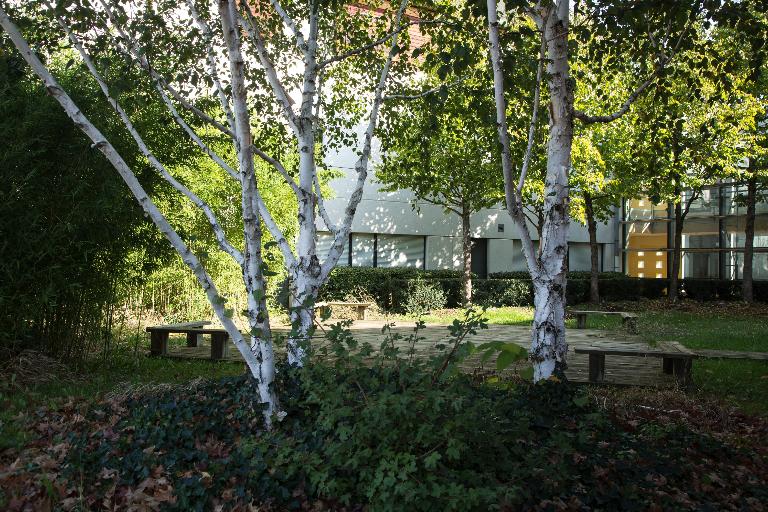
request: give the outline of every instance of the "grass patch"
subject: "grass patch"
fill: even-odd
[[[659,341],[677,341],[690,349],[704,349],[757,352],[768,351],[768,308],[764,305],[747,306],[739,303],[707,303],[685,302],[674,308],[662,301],[645,301],[629,303],[603,304],[602,308],[610,310],[628,310],[638,314],[639,336],[651,345]],[[695,385],[703,395],[716,397],[753,414],[768,415],[768,361],[702,359],[693,362],[693,373]],[[529,326],[533,319],[534,310],[530,307],[489,308],[486,315],[490,324]],[[620,317],[613,315],[589,315],[587,319],[587,328],[623,332]],[[447,324],[461,316],[461,309],[438,311],[423,318],[429,323]],[[576,319],[567,319],[566,328],[576,328]],[[593,306],[585,306],[586,309],[598,309]]]

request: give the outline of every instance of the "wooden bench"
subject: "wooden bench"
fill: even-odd
[[[330,308],[335,306],[342,307],[348,307],[356,310],[358,320],[363,320],[367,319],[367,311],[374,303],[345,302],[333,302],[327,301],[325,302],[320,302],[316,304],[316,308],[320,311],[322,316],[329,314]]]
[[[692,381],[691,373],[692,367],[692,360],[699,356],[676,342],[660,342],[656,347],[640,348],[615,346],[611,347],[580,347],[575,349],[575,354],[587,354],[589,358],[589,383],[603,383],[605,379],[605,359],[607,355],[639,357],[653,357],[662,359],[662,369],[664,373],[674,375],[677,383],[683,387],[690,385]]]
[[[637,315],[633,313],[623,312],[601,311],[575,310],[570,312],[575,315],[577,320],[577,328],[582,329],[586,328],[586,320],[588,315],[594,315],[598,314],[605,315],[617,315],[621,317],[623,327],[626,328],[629,333],[633,334],[637,334],[638,330],[637,325]]]
[[[749,360],[764,360],[768,361],[768,352],[758,352],[736,351],[728,351],[705,349],[694,349],[692,351],[700,358],[732,359]]]
[[[183,323],[147,327],[146,331],[150,333],[150,351],[151,355],[162,356],[168,355],[168,342],[169,334],[174,333],[187,334],[187,347],[197,347],[201,343],[203,335],[211,335],[211,359],[218,360],[226,358],[228,354],[229,336],[225,329],[220,329],[204,328],[212,322],[207,321],[198,321]]]

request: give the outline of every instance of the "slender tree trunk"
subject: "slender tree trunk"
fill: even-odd
[[[597,304],[600,302],[599,289],[599,247],[597,241],[597,223],[594,216],[593,199],[589,192],[584,192],[585,210],[589,237],[591,262],[590,275],[590,302]]]
[[[291,317],[292,330],[288,340],[288,362],[292,365],[302,365],[306,356],[306,350],[314,323],[314,303],[319,292],[321,268],[316,252],[316,216],[313,191],[315,171],[315,140],[310,111],[306,116],[302,116],[300,128],[303,132],[300,138],[299,161],[300,186],[302,195],[299,199],[298,223],[299,227],[296,250],[298,256],[293,278]]]
[[[569,73],[568,50],[569,2],[565,0],[537,4],[529,13],[541,33],[547,61],[547,83],[549,90],[549,131],[545,195],[543,211],[545,218],[537,257],[523,210],[521,195],[525,176],[515,179],[511,159],[499,40],[499,27],[496,0],[487,0],[490,54],[494,76],[494,95],[504,177],[506,206],[519,231],[524,253],[534,288],[535,313],[532,329],[532,339],[529,357],[534,368],[534,381],[545,379],[565,369],[567,346],[565,335],[565,305],[567,237],[569,224],[568,211],[568,173],[570,168],[573,133],[573,91]]]
[[[268,312],[266,305],[266,289],[263,271],[261,224],[255,200],[257,193],[257,185],[253,163],[252,138],[245,79],[244,64],[236,22],[235,5],[229,0],[219,0],[219,11],[229,59],[234,115],[237,138],[237,153],[241,176],[242,202],[242,209],[245,249],[241,266],[244,286],[247,294],[247,309],[250,332],[246,339],[250,340],[250,349],[257,363],[251,370],[256,380],[261,400],[266,404],[264,413],[268,424],[272,415],[278,411],[279,405],[277,395],[273,385],[275,374],[275,361]]]
[[[464,206],[462,206],[461,220],[462,222],[462,245],[463,267],[462,281],[463,289],[462,303],[465,308],[472,302],[472,242],[471,237],[470,214],[469,210]]]
[[[743,300],[747,302],[754,302],[753,287],[753,270],[755,222],[756,210],[757,182],[756,176],[752,175],[747,183],[747,206],[745,230],[745,237],[742,280],[742,292]]]
[[[539,22],[539,27],[543,32],[547,47],[547,81],[550,94],[549,117],[549,135],[547,152],[546,195],[544,202],[545,219],[538,267],[530,269],[533,279],[535,311],[530,358],[534,366],[534,379],[540,380],[565,370],[567,349],[565,323],[568,236],[569,220],[568,211],[569,195],[568,184],[573,134],[573,90],[569,75],[568,46],[569,2],[562,0],[549,8]]]
[[[683,215],[681,202],[679,200],[675,206],[674,233],[672,266],[669,281],[669,290],[668,297],[670,301],[677,301],[679,297],[678,291],[679,287],[679,275],[681,266],[682,238],[684,220],[685,216]]]

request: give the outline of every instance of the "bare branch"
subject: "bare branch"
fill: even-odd
[[[292,101],[281,82],[277,74],[275,67],[267,53],[264,40],[258,28],[258,25],[250,9],[246,8],[247,20],[238,12],[238,21],[256,48],[258,58],[265,71],[269,84],[282,107],[284,114],[289,125],[296,134],[298,134],[298,122],[292,106]]]
[[[546,48],[546,43],[544,34],[542,31],[538,66],[537,70],[531,121],[529,129],[527,146],[519,178],[517,189],[517,196],[521,196],[531,159],[534,142],[540,98],[540,93],[542,77]]]
[[[57,21],[75,48],[79,53],[91,74],[95,78],[108,102],[119,116],[139,148],[154,168],[160,173],[162,177],[178,191],[188,198],[191,202],[203,212],[212,228],[220,248],[235,259],[238,264],[242,264],[243,256],[228,240],[212,209],[200,198],[185,186],[176,180],[159,161],[148,147],[145,142],[132,123],[129,117],[116,99],[111,95],[107,84],[90,57],[78,39],[61,17],[57,16]],[[54,10],[48,1],[44,0],[49,9]]]
[[[343,221],[337,232],[328,255],[321,267],[321,281],[325,280],[335,265],[343,250],[343,244],[350,231],[353,218],[362,196],[367,175],[368,161],[370,155],[373,136],[377,123],[379,111],[384,97],[384,91],[389,74],[390,68],[397,51],[398,34],[395,34],[392,39],[387,59],[382,67],[377,85],[375,89],[368,126],[365,133],[363,147],[355,167],[358,176],[356,184],[347,204]],[[402,0],[394,20],[394,25],[399,25],[409,0]]]

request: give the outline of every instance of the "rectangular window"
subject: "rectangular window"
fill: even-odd
[[[421,236],[399,235],[378,235],[377,262],[377,267],[411,267],[422,268],[424,263],[424,243],[425,237]]]
[[[321,262],[324,262],[330,250],[334,238],[332,234],[328,232],[317,232],[316,253]],[[336,266],[349,266],[349,246],[348,241],[345,241],[343,253],[339,259]]]
[[[356,233],[352,235],[352,266],[359,266],[374,267],[374,234],[369,234]]]

